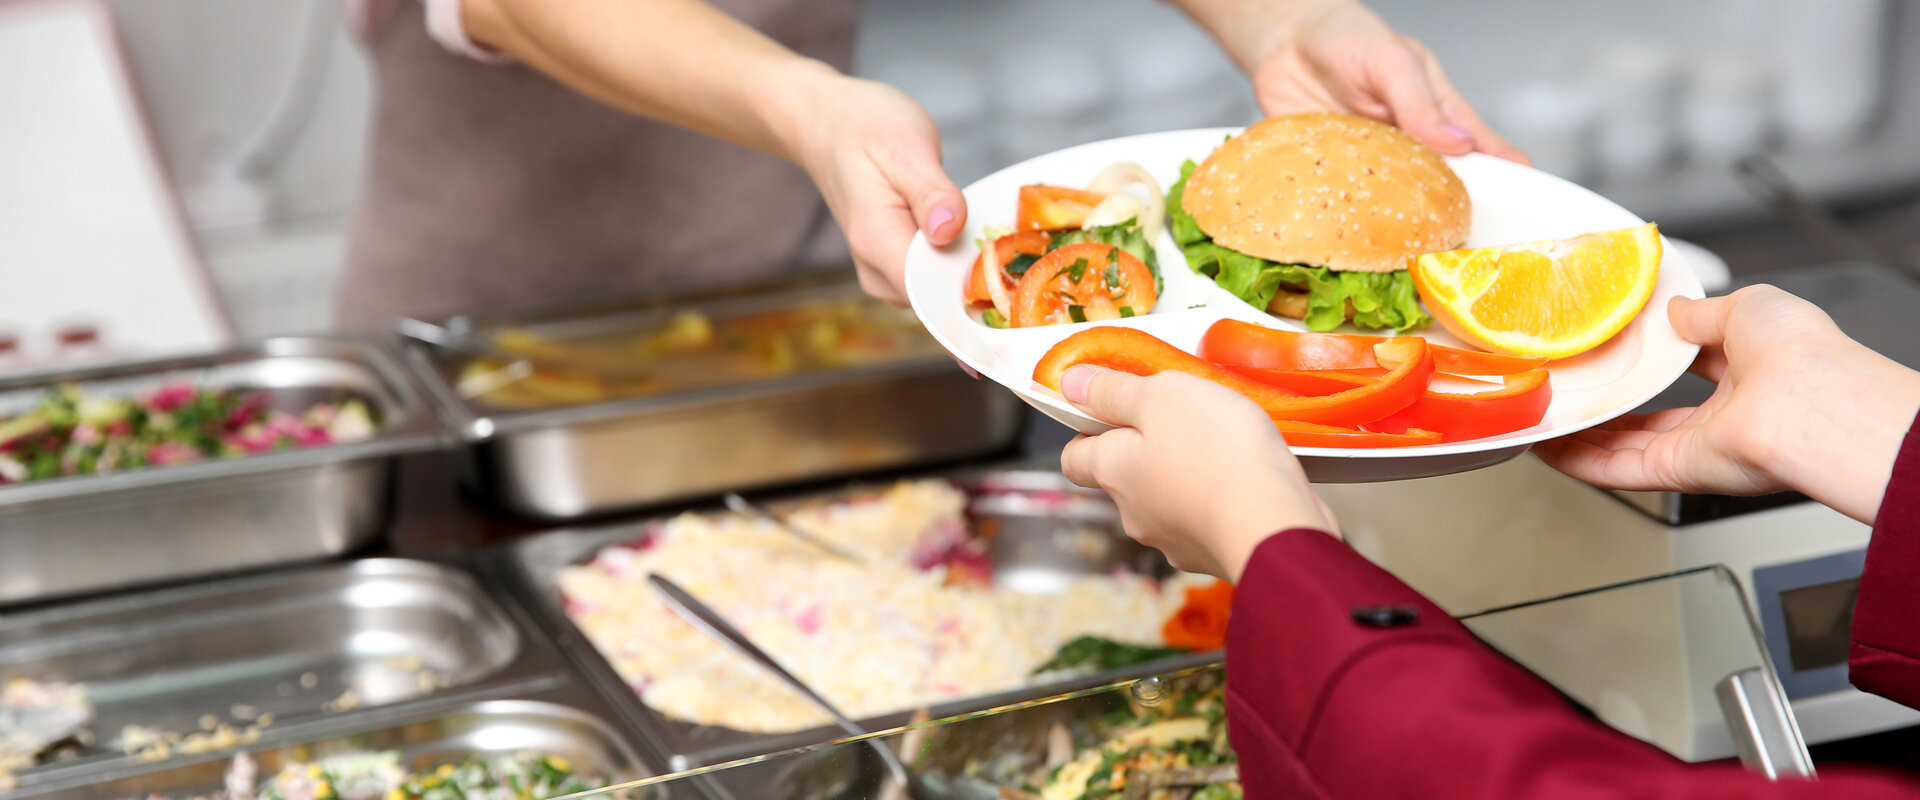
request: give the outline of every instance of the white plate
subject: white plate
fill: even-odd
[[[1190,270],[1169,234],[1155,243],[1166,287],[1152,313],[1124,320],[1018,329],[992,329],[970,314],[962,298],[983,226],[1012,227],[1019,185],[1035,183],[1081,186],[1112,161],[1131,160],[1144,166],[1166,187],[1175,182],[1183,160],[1201,161],[1235,129],[1221,128],[1148,134],[1080,145],[1008,167],[967,187],[968,225],[954,245],[937,250],[917,235],[908,252],[906,275],[909,301],[931,334],[959,359],[1055,419],[1083,433],[1100,433],[1112,427],[1084,414],[1030,378],[1037,360],[1057,341],[1092,324],[1137,327],[1192,353],[1213,321],[1231,318],[1300,331],[1299,321],[1270,317]],[[1666,247],[1659,278],[1645,311],[1609,342],[1587,353],[1549,364],[1554,398],[1541,424],[1502,436],[1428,446],[1377,449],[1295,448],[1311,479],[1320,482],[1380,481],[1435,475],[1489,466],[1516,456],[1532,443],[1589,428],[1636,408],[1672,384],[1690,365],[1699,348],[1680,339],[1668,323],[1665,305],[1672,296],[1702,297],[1702,288],[1686,261]],[[1447,159],[1471,192],[1474,214],[1467,246],[1474,247],[1562,237],[1643,224],[1633,213],[1583,188],[1546,173],[1489,156],[1475,154]],[[1436,324],[1416,331],[1436,343],[1464,346]]]

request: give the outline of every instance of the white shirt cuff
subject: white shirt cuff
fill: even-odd
[[[461,0],[421,0],[424,4],[426,24],[430,35],[444,47],[454,53],[488,63],[509,63],[511,59],[503,55],[480,46],[470,39],[463,24],[461,9]]]

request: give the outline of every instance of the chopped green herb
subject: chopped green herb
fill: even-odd
[[[1010,323],[1006,316],[1000,313],[997,309],[990,308],[983,311],[982,318],[983,323],[992,328],[1005,329],[1010,327]]]
[[[1136,316],[1134,309],[1130,306],[1121,306],[1119,310],[1121,318],[1127,318]]]
[[[1072,264],[1056,272],[1053,277],[1057,279],[1063,275],[1068,276],[1071,282],[1077,285],[1084,279],[1085,273],[1090,265],[1085,258],[1076,259]]]
[[[1015,277],[1022,277],[1026,272],[1041,256],[1026,254],[1018,254],[1003,267],[1006,273]]]
[[[1103,275],[1106,286],[1110,288],[1116,288],[1120,286],[1121,282],[1117,260],[1110,258]],[[1118,249],[1109,252],[1117,255]]]
[[[1068,314],[1072,322],[1081,323],[1087,321],[1083,305],[1070,305],[1068,308]]]

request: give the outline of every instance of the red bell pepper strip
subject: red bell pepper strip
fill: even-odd
[[[1552,394],[1548,370],[1538,369],[1504,377],[1504,386],[1497,390],[1473,394],[1442,393],[1429,391],[1409,406],[1385,418],[1366,425],[1367,429],[1390,433],[1419,429],[1440,432],[1447,443],[1503,434],[1530,427],[1539,423],[1550,405]]]
[[[1239,366],[1227,366],[1229,370],[1258,381],[1307,396],[1322,396],[1372,384],[1378,381],[1386,370],[1376,369],[1364,371],[1302,370],[1289,370]]]
[[[1293,392],[1256,381],[1185,352],[1145,332],[1129,328],[1102,326],[1081,331],[1060,341],[1039,360],[1033,376],[1035,381],[1058,392],[1065,369],[1078,364],[1090,364],[1147,376],[1166,370],[1184,371],[1231,388],[1255,401],[1272,419],[1337,426],[1352,426],[1386,417],[1418,400],[1433,375],[1433,362],[1425,340],[1415,336],[1375,340],[1383,360],[1397,364],[1373,384],[1318,397],[1302,397]]]
[[[1437,444],[1443,441],[1442,433],[1412,428],[1397,432],[1381,432],[1280,420],[1276,420],[1274,424],[1290,447],[1361,448],[1399,447]]]
[[[1287,370],[1325,370],[1354,371],[1384,366],[1375,358],[1373,346],[1381,341],[1380,337],[1350,334],[1300,333],[1233,320],[1220,320],[1210,327],[1201,340],[1199,357],[1222,365]],[[1547,362],[1545,358],[1510,356],[1430,344],[1437,371],[1457,375],[1509,375],[1540,368]]]

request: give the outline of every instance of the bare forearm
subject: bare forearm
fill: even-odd
[[[1351,7],[1361,5],[1355,0],[1170,0],[1215,37],[1225,51],[1244,69],[1250,72],[1293,37],[1303,19],[1332,7]]]
[[[788,129],[796,99],[839,77],[830,67],[795,54],[778,43],[699,0],[464,0],[462,14],[467,33],[476,43],[516,59],[593,98],[623,110],[739,143],[766,152],[791,158]]]

